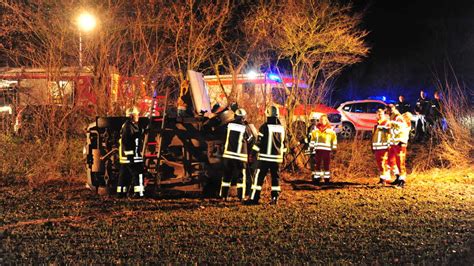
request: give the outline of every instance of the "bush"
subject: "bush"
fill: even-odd
[[[37,186],[49,181],[61,179],[61,180],[75,178],[83,174],[83,164],[82,148],[84,141],[83,139],[61,139],[57,141],[42,141],[38,139],[35,141],[24,141],[20,139],[4,135],[0,135],[0,148],[5,151],[6,156],[0,157],[0,175],[4,178],[4,182],[16,181],[19,182],[26,182],[33,187]]]
[[[443,89],[439,89],[444,96],[442,99],[442,114],[446,121],[447,129],[434,126],[431,127],[431,137],[428,143],[423,144],[417,151],[417,155],[414,159],[414,171],[422,172],[434,168],[465,168],[474,162],[472,156],[474,144],[472,137],[472,118],[474,113],[465,94],[465,90],[458,85],[452,85],[446,84]]]

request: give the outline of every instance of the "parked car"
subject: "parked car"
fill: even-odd
[[[385,102],[378,100],[357,100],[355,101],[350,101],[342,103],[337,109],[341,115],[342,125],[342,129],[340,135],[343,138],[350,138],[354,137],[357,131],[367,132],[371,132],[374,126],[377,122],[376,115],[376,111],[380,108],[385,108],[387,104]]]

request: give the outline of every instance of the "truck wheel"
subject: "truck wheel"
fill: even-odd
[[[351,123],[345,122],[342,125],[342,131],[340,132],[340,136],[344,139],[352,139],[355,135],[355,130],[354,126]]]

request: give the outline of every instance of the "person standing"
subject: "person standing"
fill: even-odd
[[[406,113],[404,112],[409,112],[411,109],[410,104],[406,102],[405,103],[405,99],[404,95],[400,95],[398,98],[399,100],[395,105],[397,109],[400,113],[401,114]]]
[[[143,171],[144,167],[143,162],[143,158],[141,152],[143,144],[142,136],[143,132],[142,128],[138,125],[139,117],[139,113],[137,107],[133,107],[126,110],[127,119],[122,126],[120,133],[119,148],[119,155],[120,169],[117,190],[118,196],[121,198],[125,197],[131,184],[133,186],[134,198],[144,197],[144,188]]]
[[[248,144],[252,142],[253,136],[251,130],[246,121],[246,111],[242,108],[235,110],[235,119],[227,125],[226,141],[224,147],[223,159],[224,169],[225,169],[219,196],[227,200],[232,181],[233,180],[237,180],[237,192],[239,200],[243,200],[246,194],[250,192],[249,186],[251,183],[250,176],[247,176],[248,148],[247,150]]]
[[[394,137],[395,135],[393,131],[395,128],[391,126],[393,121],[394,122],[401,119],[401,115],[399,111],[397,110],[393,104],[389,104],[387,108],[387,113],[389,114],[390,130],[390,141],[388,149],[388,179],[384,180],[380,180],[379,184],[383,184],[382,185],[386,184],[389,180],[391,175],[390,172],[394,174],[396,179],[398,179],[400,174],[400,170],[397,165],[396,160],[396,156],[397,150],[395,146],[394,148]]]
[[[434,98],[431,103],[430,118],[428,119],[432,122],[435,133],[439,133],[437,131],[441,130],[445,131],[445,123],[443,115],[443,105],[439,91],[435,91],[433,97],[434,95]]]
[[[380,179],[379,183],[383,184],[387,183],[390,178],[387,162],[388,158],[388,151],[390,143],[390,122],[385,113],[384,109],[377,109],[377,125],[374,126],[372,137],[372,149],[374,153],[376,161],[377,166],[380,172]]]
[[[337,137],[330,124],[327,115],[323,114],[325,115],[321,115],[320,120],[315,130],[311,134],[311,140],[314,144],[315,156],[315,174],[314,183],[318,185],[321,180],[323,177],[326,183],[330,183],[331,173],[330,169],[331,151],[335,151],[337,148]]]
[[[420,96],[417,101],[415,108],[415,112],[418,116],[416,123],[415,130],[416,131],[415,135],[415,139],[418,141],[423,141],[427,139],[428,135],[428,130],[427,115],[429,115],[431,107],[431,104],[430,100],[426,97],[426,93],[422,90],[420,92]]]
[[[271,204],[276,204],[280,194],[281,190],[279,179],[279,167],[283,160],[283,156],[286,151],[285,144],[285,130],[280,121],[279,120],[279,109],[275,106],[269,106],[266,111],[267,121],[260,127],[257,142],[253,145],[252,150],[257,152],[257,160],[258,166],[254,176],[255,178],[251,188],[252,188],[250,200],[244,203],[251,205],[258,204],[263,184],[268,171],[271,173]]]
[[[311,157],[309,158],[310,166],[312,172],[311,174],[311,178],[313,181],[316,179],[316,175],[317,173],[315,169],[315,154],[316,152],[314,148],[314,143],[311,139],[311,135],[313,131],[317,129],[318,119],[318,114],[314,112],[310,114],[310,125],[307,129],[306,135],[303,141],[302,142],[307,146],[306,149],[305,154],[306,154]]]
[[[391,126],[393,134],[393,141],[390,147],[395,155],[396,161],[397,166],[400,172],[399,176],[390,184],[397,186],[397,188],[402,188],[405,186],[406,178],[406,160],[407,148],[411,126],[412,113],[407,112],[402,115],[398,117],[395,121],[391,121]]]

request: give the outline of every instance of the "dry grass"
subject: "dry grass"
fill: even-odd
[[[438,170],[412,176],[406,188],[402,190],[376,186],[377,178],[366,178],[364,182],[348,177],[340,178],[334,186],[315,187],[307,183],[304,176],[292,176],[293,181],[283,184],[283,192],[278,206],[268,205],[269,195],[265,193],[260,206],[243,206],[237,201],[223,202],[210,199],[182,198],[148,199],[135,201],[96,196],[84,188],[83,183],[50,182],[32,191],[18,185],[0,186],[0,200],[4,208],[0,228],[2,239],[2,258],[4,263],[37,264],[42,263],[49,264],[76,263],[93,264],[114,263],[139,264],[148,263],[181,264],[185,263],[222,264],[240,263],[259,264],[405,264],[473,265],[474,260],[472,247],[474,238],[473,222],[474,203],[473,168],[468,169]]]
[[[83,139],[60,139],[56,141],[50,140],[43,141],[39,139],[32,141],[27,141],[7,135],[0,135],[0,149],[5,152],[5,156],[0,156],[0,176],[6,177],[7,181],[27,182],[30,187],[36,187],[52,180],[59,180],[66,181],[72,178],[82,177],[84,174],[84,162],[82,153],[82,149],[84,141]]]

